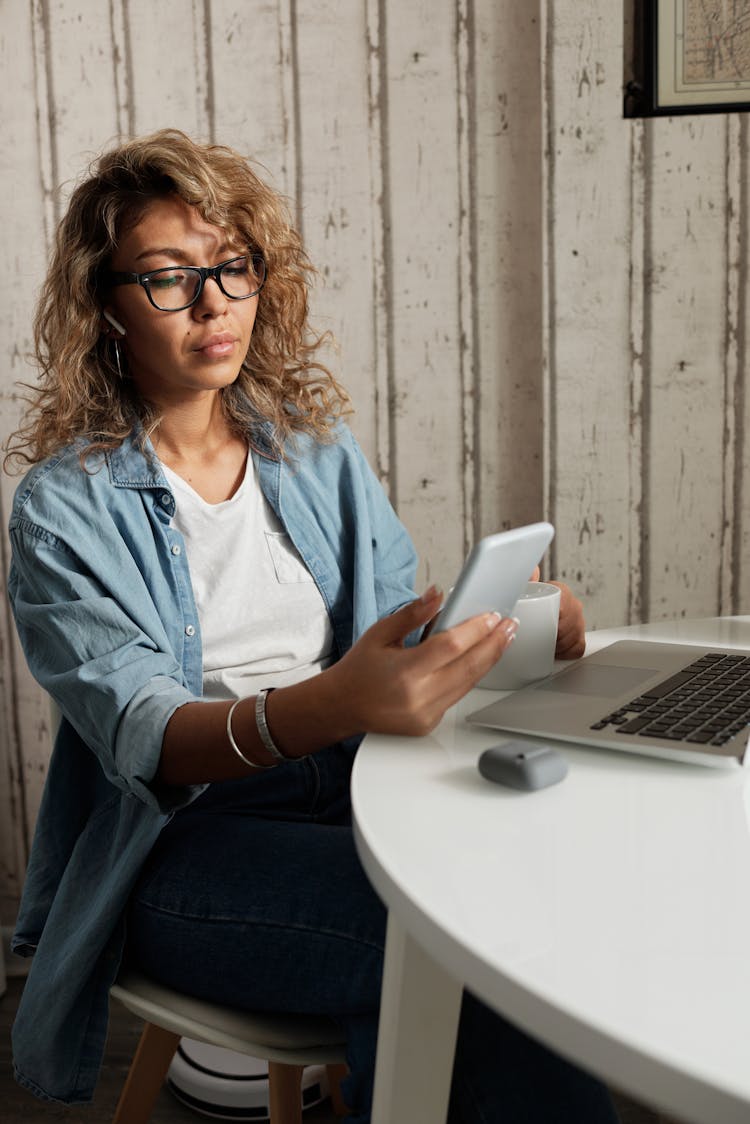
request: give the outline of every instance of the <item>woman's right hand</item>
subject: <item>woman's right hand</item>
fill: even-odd
[[[266,717],[274,742],[287,756],[301,757],[350,736],[369,732],[421,736],[433,731],[447,709],[457,701],[486,674],[512,640],[516,624],[493,613],[482,614],[445,631],[431,634],[415,647],[405,647],[405,638],[431,621],[440,608],[442,593],[434,589],[371,626],[343,658],[317,676],[271,692],[266,698]],[[271,765],[256,728],[254,697],[247,697],[234,707],[233,732],[243,754],[243,761],[231,748],[227,732],[228,706],[226,702],[190,702],[176,710],[166,726],[159,769],[159,780],[168,785],[202,784],[247,774],[247,761]]]
[[[447,709],[465,695],[491,668],[512,640],[516,627],[515,622],[492,613],[482,614],[445,631],[430,635],[415,647],[404,647],[406,638],[435,618],[442,601],[442,593],[433,587],[421,597],[373,625],[340,661],[323,674],[331,679],[327,686],[335,684],[339,717],[352,732],[375,732],[421,736],[433,730]]]

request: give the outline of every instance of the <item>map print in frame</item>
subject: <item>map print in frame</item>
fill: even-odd
[[[695,110],[750,108],[750,3],[746,0],[657,0],[656,108],[662,111],[669,108]]]

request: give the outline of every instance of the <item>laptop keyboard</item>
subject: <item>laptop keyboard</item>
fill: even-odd
[[[590,729],[599,730],[612,726],[615,733],[625,736],[646,736],[686,742],[722,746],[750,723],[750,656],[708,653],[592,725]]]

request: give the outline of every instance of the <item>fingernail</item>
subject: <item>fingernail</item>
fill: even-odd
[[[504,631],[509,644],[515,637],[519,621],[515,618],[511,618],[504,623]]]
[[[435,584],[433,584],[420,596],[420,601],[425,603],[435,599],[443,594],[441,588]]]
[[[486,614],[485,620],[487,627],[490,632],[495,630],[500,624],[503,618],[502,618],[501,614],[496,611]]]

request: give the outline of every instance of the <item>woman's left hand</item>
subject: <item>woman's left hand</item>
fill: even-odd
[[[559,587],[561,591],[560,611],[559,616],[557,641],[555,655],[556,659],[574,659],[583,655],[585,648],[585,626],[582,603],[574,595],[569,587],[563,583],[554,581],[550,583]]]
[[[550,581],[550,584],[560,587],[561,593],[557,641],[555,655],[556,659],[573,659],[578,658],[584,654],[585,646],[585,626],[582,603],[574,595],[567,585],[558,581]],[[530,580],[540,581],[538,566]]]

